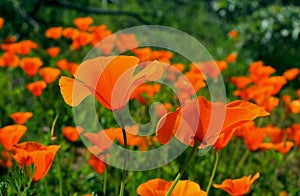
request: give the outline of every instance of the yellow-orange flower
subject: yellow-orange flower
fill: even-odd
[[[141,196],[165,196],[167,192],[171,186],[173,182],[168,182],[162,179],[153,179],[146,182],[138,186],[137,190],[137,194]],[[200,186],[196,183],[192,181],[188,180],[179,180],[177,184],[171,194],[171,196],[206,196],[207,194],[205,191],[201,190]]]
[[[28,76],[32,77],[35,76],[38,71],[39,67],[40,67],[44,64],[43,63],[40,59],[39,57],[25,57],[21,60],[20,65],[20,67],[26,72]]]
[[[102,174],[105,170],[106,169],[106,165],[103,161],[99,159],[95,156],[91,154],[88,163],[89,161],[89,163],[98,174]]]
[[[235,53],[231,53],[226,57],[226,61],[229,63],[231,63],[235,62],[236,58],[237,55]]]
[[[296,68],[291,68],[293,69],[286,70],[283,74],[284,77],[288,80],[292,80],[296,78],[299,74],[300,73],[300,69]]]
[[[249,176],[245,176],[241,178],[232,180],[231,179],[227,179],[222,182],[222,184],[214,184],[213,187],[221,189],[227,192],[228,194],[236,196],[240,196],[245,194],[250,191],[251,186],[254,182],[254,181],[258,179],[260,175],[261,174],[257,173],[252,177],[251,175]]]
[[[58,68],[44,67],[40,69],[39,72],[40,75],[47,84],[53,83],[60,74],[61,72]]]
[[[17,124],[23,124],[34,115],[33,114],[32,112],[15,112],[17,113],[10,114],[10,116],[14,121]]]
[[[43,81],[37,81],[35,82],[34,82],[27,84],[26,88],[35,96],[37,97],[41,96],[44,89],[46,88],[47,84]]]
[[[60,147],[59,145],[54,145],[46,146],[42,144],[35,142],[26,142],[15,145],[13,149],[13,157],[17,162],[20,167],[27,166],[27,167],[33,164],[35,168],[35,171],[33,175],[33,181],[37,181],[43,178],[47,173],[51,166],[57,152]]]
[[[2,28],[5,21],[4,18],[0,17],[0,30]]]
[[[9,125],[2,128],[0,128],[0,142],[5,149],[9,151],[12,150],[14,145],[18,143],[26,131],[27,129],[27,127],[23,125]]]

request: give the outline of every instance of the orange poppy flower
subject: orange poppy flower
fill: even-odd
[[[220,149],[226,146],[233,134],[234,128],[238,127],[247,122],[251,121],[260,116],[266,116],[270,114],[266,112],[260,107],[247,101],[238,100],[231,102],[226,105],[220,102],[210,102],[200,96],[195,100],[187,101],[183,107],[178,109],[174,112],[168,113],[158,122],[157,131],[157,136],[159,141],[164,144],[170,141],[173,133],[182,143],[193,146],[194,142],[191,137],[203,143],[199,146],[201,147],[211,146],[217,141],[214,148]],[[224,122],[220,128],[214,127],[213,129],[208,125],[215,126],[216,122],[220,122],[224,117]],[[213,111],[218,119],[210,119]],[[195,112],[195,107],[199,107],[200,117],[196,110]],[[184,114],[190,118],[186,119],[181,118],[181,114],[184,118]],[[209,128],[215,131],[208,131]],[[223,113],[226,116],[222,116]],[[217,139],[221,139],[218,142]]]
[[[293,140],[297,146],[300,146],[300,124],[293,124],[291,127],[287,128],[286,133],[287,131],[288,137],[289,139],[293,139]]]
[[[268,150],[273,149],[283,154],[285,154],[289,152],[294,145],[294,143],[290,141],[286,141],[286,142],[283,141],[279,143],[274,143],[268,142],[260,144],[260,149],[264,150]]]
[[[5,21],[4,18],[0,17],[0,30],[2,28]]]
[[[172,105],[169,103],[165,103],[163,104],[156,104],[154,105],[155,109],[157,112],[158,117],[161,118],[163,116],[172,109]]]
[[[76,36],[72,36],[72,41],[73,41],[71,45],[71,49],[74,50],[81,48],[81,47],[86,45],[90,43],[91,43],[92,39],[92,34],[91,34],[87,32],[79,31],[77,35]]]
[[[9,125],[2,128],[0,128],[0,142],[5,149],[9,151],[12,150],[14,145],[18,143],[26,131],[27,129],[27,127],[23,125]]]
[[[82,129],[81,127],[77,127],[67,126],[68,127],[64,127],[62,130],[63,135],[64,135],[69,141],[74,142],[79,138],[80,135],[79,134],[80,131],[81,133]]]
[[[91,28],[91,32],[93,36],[92,41],[92,45],[94,46],[96,45],[106,37],[112,34],[112,32],[110,30],[106,29],[106,25],[101,25],[99,26],[93,27]],[[111,54],[109,53],[110,54],[105,54],[107,55]]]
[[[284,140],[285,132],[283,129],[270,125],[266,128],[266,132],[269,138],[271,139],[272,143],[279,143],[283,141]]]
[[[137,194],[141,196],[165,196],[167,192],[171,186],[173,182],[168,182],[162,179],[156,178],[158,179],[153,179],[146,182],[138,186],[137,190]],[[179,180],[176,186],[170,195],[175,196],[196,196],[194,195],[201,196],[206,196],[207,194],[205,191],[201,190],[200,186],[196,183],[192,181],[188,180]]]
[[[16,44],[18,44],[18,48],[17,53],[22,55],[26,55],[29,54],[32,49],[37,49],[38,47],[37,43],[34,42],[30,40],[24,40],[18,43]]]
[[[51,166],[57,152],[60,147],[59,145],[54,145],[46,146],[42,144],[35,142],[24,142],[14,146],[13,151],[13,157],[21,168],[25,165],[26,166],[28,167],[29,165],[33,164],[35,168],[35,171],[33,177],[33,181],[37,181],[43,178],[47,173]]]
[[[238,35],[238,31],[236,30],[231,30],[228,34],[230,38],[236,38]]]
[[[152,84],[154,85],[148,84],[143,84],[139,86],[131,93],[130,99],[134,99],[138,100],[141,104],[146,104],[150,103],[155,93],[158,93],[160,90],[160,84]]]
[[[71,27],[70,27],[63,29],[63,32],[62,33],[65,38],[67,38],[72,39],[72,38],[77,36],[79,32],[79,30]]]
[[[60,74],[62,72],[59,69],[55,68],[48,67],[44,67],[40,69],[39,72],[40,75],[47,84],[53,83]]]
[[[283,75],[287,80],[292,80],[296,78],[299,74],[300,73],[300,69],[296,68],[291,68],[293,69],[290,69],[284,72]]]
[[[233,76],[233,78],[232,76],[230,80],[238,89],[242,89],[244,88],[253,81],[249,78],[250,77],[242,76],[237,77]]]
[[[59,82],[61,93],[66,103],[71,106],[76,106],[80,104],[82,100],[92,93],[95,97],[102,105],[111,110],[118,110],[123,108],[128,101],[131,93],[133,89],[142,83],[147,80],[152,81],[160,78],[163,73],[163,68],[157,65],[158,62],[153,62],[136,74],[135,73],[136,66],[139,60],[138,58],[131,56],[119,56],[115,57],[99,57],[87,60],[82,63],[74,79],[62,76]],[[76,88],[76,92],[72,90]]]
[[[269,66],[265,66],[262,61],[257,61],[250,64],[249,69],[250,77],[254,83],[258,82],[262,79],[264,78],[268,78],[270,75],[276,71],[273,67]]]
[[[19,65],[20,59],[17,55],[7,52],[4,52],[0,58],[0,67],[8,66],[11,67],[17,67]]]
[[[97,158],[97,157],[92,154],[91,154],[88,162],[98,174],[100,174],[104,173],[105,169],[106,169],[106,165],[102,160]]]
[[[73,20],[73,24],[80,30],[82,31],[86,31],[90,25],[94,22],[93,19],[94,18],[88,17],[80,17],[82,18],[77,18]]]
[[[49,47],[51,48],[47,48],[46,50],[49,55],[53,58],[54,58],[59,54],[60,50],[60,48],[58,47]]]
[[[239,136],[243,138],[245,144],[248,148],[249,150],[254,151],[258,149],[259,149],[260,145],[265,139],[267,135],[266,128],[258,128],[256,127],[254,122],[252,121],[251,121],[237,128],[236,133]]]
[[[118,49],[121,53],[126,51],[128,49],[133,49],[138,47],[139,43],[136,39],[136,36],[133,34],[120,34],[119,33],[118,38],[116,42],[116,45]]]
[[[4,168],[9,168],[13,166],[13,161],[11,153],[8,151],[0,151],[0,166]]]
[[[63,28],[61,27],[52,27],[48,29],[45,33],[45,35],[47,38],[58,39],[61,37],[63,30]]]
[[[44,89],[46,88],[47,84],[43,81],[37,81],[35,82],[34,82],[27,84],[26,88],[35,96],[37,97],[41,96]]]
[[[231,53],[225,58],[228,63],[232,63],[235,62],[237,55],[235,53]]]
[[[215,78],[218,77],[221,72],[222,71],[227,68],[227,66],[226,62],[222,61],[208,61],[206,62],[194,63],[190,65],[190,71],[202,74],[203,75],[205,74],[211,77],[211,78]]]
[[[138,48],[132,49],[132,51],[135,55],[136,56],[140,59],[141,62],[146,62],[152,60],[151,58],[152,56],[152,49],[150,47],[147,47],[143,48]]]
[[[10,116],[14,121],[17,124],[24,124],[27,120],[33,116],[33,113],[29,112],[15,112],[17,113],[10,114]]]
[[[245,176],[241,178],[232,180],[231,179],[227,179],[222,182],[222,184],[214,184],[213,186],[216,188],[221,189],[231,195],[232,195],[238,196],[243,195],[250,191],[251,186],[254,182],[254,181],[258,179],[260,175],[261,174],[257,173],[252,177],[251,175],[249,176]]]
[[[43,63],[40,59],[39,57],[24,57],[20,62],[20,67],[26,72],[28,76],[32,77],[35,76],[39,68],[39,67],[43,65]]]
[[[113,50],[113,49],[115,45],[116,40],[116,36],[114,35],[109,35],[111,36],[104,38],[106,39],[101,40],[101,43],[95,46],[105,55],[110,55]]]

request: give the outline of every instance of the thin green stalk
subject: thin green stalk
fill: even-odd
[[[124,194],[125,189],[126,177],[127,172],[126,168],[127,154],[125,150],[124,161],[124,167],[122,172],[122,176],[120,188],[119,196],[123,196]],[[123,139],[124,143],[124,148],[127,149],[127,139],[126,132],[124,128],[122,128]]]
[[[104,172],[104,179],[103,190],[103,194],[106,195],[107,183],[107,168]]]
[[[170,196],[176,185],[181,178],[189,163],[191,159],[196,151],[198,146],[198,142],[195,141],[195,143],[193,147],[184,164],[180,171],[177,175],[171,186],[166,194],[166,196]]]
[[[218,166],[219,160],[219,150],[216,150],[215,153],[215,161],[212,173],[209,180],[209,183],[206,190],[207,196],[209,192],[212,184],[213,182],[214,177]]]
[[[63,182],[61,169],[60,164],[60,155],[58,152],[57,157],[57,167],[58,171],[59,185],[59,196],[63,196]]]
[[[235,171],[237,173],[241,168],[244,164],[244,163],[250,154],[250,151],[247,147],[246,150],[243,155],[238,164]]]

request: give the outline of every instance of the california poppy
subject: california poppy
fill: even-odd
[[[37,81],[35,82],[34,82],[27,84],[26,88],[35,96],[37,97],[41,96],[44,89],[46,88],[47,84],[43,81]]]
[[[102,174],[105,170],[106,169],[106,165],[102,160],[97,158],[97,157],[92,154],[91,154],[88,162],[98,174]]]
[[[106,25],[101,25],[99,26],[91,27],[90,30],[93,36],[92,39],[92,45],[94,46],[96,45],[101,41],[108,36],[109,36],[113,33],[110,30],[106,29]],[[110,53],[109,54],[105,54],[105,55],[109,55]]]
[[[156,178],[158,179],[153,179],[146,182],[138,186],[137,190],[137,194],[141,196],[165,196],[171,186],[173,182],[168,182],[162,179]],[[205,191],[201,190],[200,186],[196,183],[192,181],[188,180],[179,180],[176,186],[173,191],[172,190],[171,196],[196,196],[194,195],[201,196],[206,196],[207,194]]]
[[[24,57],[20,62],[20,67],[26,72],[28,76],[32,77],[35,76],[38,71],[39,67],[43,65],[43,63],[40,59],[39,57]]]
[[[0,17],[0,30],[2,28],[5,21],[4,18]]]
[[[279,143],[276,143],[266,142],[259,145],[260,149],[264,150],[268,150],[273,149],[283,154],[285,154],[289,152],[294,145],[295,144],[291,141],[283,141]]]
[[[0,166],[4,168],[9,168],[13,166],[13,161],[11,153],[8,151],[0,151]]]
[[[45,33],[45,35],[47,38],[58,39],[61,37],[63,29],[62,27],[52,27],[48,29],[47,30]]]
[[[226,105],[220,102],[210,102],[200,96],[195,100],[187,101],[183,107],[178,109],[174,112],[169,113],[162,117],[158,123],[157,130],[157,136],[159,141],[164,144],[171,140],[173,133],[182,143],[193,146],[194,142],[191,138],[202,143],[200,147],[212,146],[217,141],[214,148],[220,149],[227,145],[233,134],[234,128],[238,127],[247,122],[251,121],[260,116],[266,116],[270,114],[266,112],[260,107],[247,101],[238,100],[231,102]],[[224,124],[216,123],[223,119],[224,119]],[[194,108],[199,107],[199,115]],[[213,111],[215,116],[211,117]]]
[[[135,87],[147,80],[154,80],[160,78],[163,72],[163,68],[157,65],[157,62],[153,62],[136,74],[134,74],[139,59],[132,56],[119,56],[115,57],[99,57],[87,60],[82,63],[79,68],[77,74],[75,74],[75,79],[62,76],[59,81],[59,85],[65,102],[71,106],[76,106],[80,104],[82,100],[92,93],[95,97],[102,105],[111,110],[117,110],[123,108],[129,100],[130,94]]]
[[[289,139],[293,139],[293,140],[297,146],[300,146],[300,124],[293,124],[292,126],[287,128],[286,133],[287,131],[288,137]]]
[[[32,163],[34,165],[35,169],[33,177],[33,181],[37,181],[43,178],[47,173],[51,166],[57,152],[60,147],[59,145],[54,145],[46,146],[42,144],[35,142],[22,142],[24,143],[16,144],[13,148],[13,157],[21,168],[25,166],[29,167]]]
[[[235,62],[236,58],[237,55],[234,53],[230,53],[225,59],[228,63],[232,63]]]
[[[231,77],[230,81],[239,89],[245,88],[246,86],[252,82],[251,78],[250,78],[246,76],[240,76],[238,77],[235,76]]]
[[[22,55],[26,55],[29,54],[32,49],[37,49],[38,47],[37,43],[36,43],[31,40],[24,40],[22,41],[18,42],[20,43],[16,43],[18,44],[18,48],[17,53]]]
[[[296,68],[292,68],[287,70],[283,73],[283,76],[288,80],[292,80],[296,78],[299,74],[300,73],[300,69]]]
[[[17,113],[10,114],[10,116],[14,121],[17,124],[24,124],[27,120],[33,116],[33,113],[31,112],[15,112]]]
[[[116,45],[118,49],[121,53],[126,51],[128,49],[133,49],[138,47],[139,43],[136,39],[136,36],[133,34],[119,34],[116,42]]]
[[[63,128],[62,131],[63,134],[69,141],[74,142],[79,138],[79,132],[83,130],[82,129],[81,127],[77,127],[67,126]]]
[[[231,179],[227,179],[222,182],[222,184],[214,184],[213,186],[216,188],[222,189],[222,190],[227,192],[228,194],[236,196],[240,196],[245,194],[250,191],[251,186],[254,182],[254,181],[258,179],[260,175],[259,173],[256,173],[252,178],[251,174],[250,176],[245,176],[241,178],[232,180]]]
[[[17,144],[25,133],[27,129],[27,127],[23,125],[9,125],[2,128],[0,128],[0,142],[5,149],[9,151],[12,150],[14,145]]]
[[[57,56],[59,54],[60,50],[60,48],[58,47],[49,47],[51,48],[47,48],[46,50],[49,55],[53,58]]]
[[[20,58],[16,55],[13,52],[13,54],[8,52],[4,52],[0,58],[0,67],[6,67],[4,66],[12,67],[16,67],[18,66],[20,62]]]
[[[72,50],[76,50],[90,43],[91,43],[92,39],[92,34],[91,34],[87,32],[79,31],[78,34],[77,34],[71,38],[73,42],[72,41],[71,48]]]
[[[44,67],[40,69],[39,72],[40,75],[47,84],[53,83],[60,74],[62,72],[57,68],[48,67]]]
[[[80,17],[82,18],[77,18],[73,20],[74,25],[80,30],[82,31],[86,31],[88,28],[93,22],[93,18],[89,17]]]
[[[77,36],[79,32],[79,30],[75,28],[69,27],[65,28],[64,28],[62,32],[63,36],[66,38],[72,39],[72,38]]]
[[[231,30],[228,34],[230,38],[236,38],[238,35],[238,31],[236,30]]]

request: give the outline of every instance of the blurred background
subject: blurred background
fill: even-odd
[[[248,63],[255,60],[263,60],[267,65],[271,65],[277,68],[277,72],[279,73],[288,68],[298,66],[300,58],[299,52],[300,14],[300,1],[294,0],[215,0],[211,1],[175,0],[171,1],[161,0],[153,0],[149,1],[139,0],[80,0],[76,1],[64,0],[2,0],[0,3],[0,12],[3,17],[7,21],[5,30],[1,31],[0,35],[15,35],[18,39],[27,38],[25,39],[45,40],[44,33],[47,28],[55,26],[69,26],[74,18],[84,16],[90,16],[95,19],[95,24],[106,24],[108,28],[115,32],[132,26],[150,24],[163,25],[181,30],[195,37],[207,48],[214,58],[218,59],[222,59],[231,52],[237,53],[240,60],[244,63]],[[228,33],[232,30],[237,30],[238,34],[238,38],[233,41],[228,38]]]

